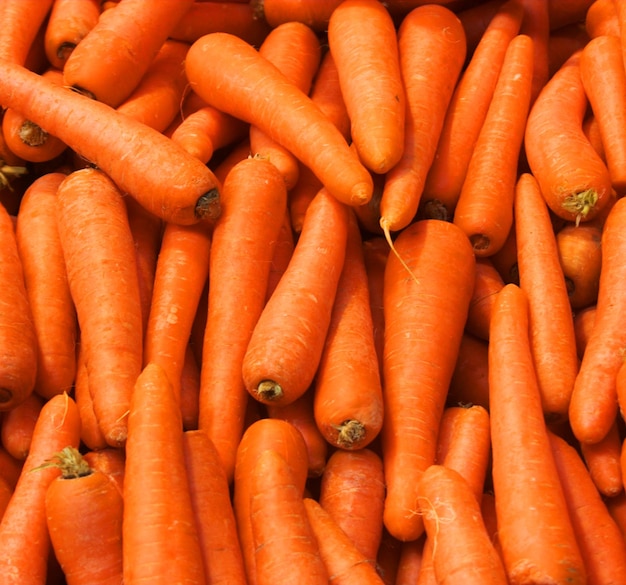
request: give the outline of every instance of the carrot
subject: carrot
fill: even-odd
[[[205,431],[193,430],[183,433],[183,442],[184,456],[189,482],[191,497],[202,552],[207,583],[214,585],[244,585],[246,581],[245,571],[233,507],[230,495],[228,479],[222,465],[218,452]]]
[[[594,304],[582,309],[574,314],[574,323],[576,336],[577,352],[580,360],[582,359],[586,346],[591,334],[595,320],[596,310],[596,305]]]
[[[62,70],[69,56],[75,47],[97,23],[100,15],[100,2],[96,0],[54,0],[49,15],[44,34],[44,47],[47,59],[53,67]]]
[[[87,352],[86,359],[89,387],[97,420],[108,443],[112,446],[121,446],[126,439],[127,415],[130,397],[142,364],[142,321],[135,252],[122,194],[105,174],[98,170],[86,168],[69,174],[57,189],[57,211],[59,235],[67,269],[69,287],[76,309],[82,341]],[[93,267],[112,267],[105,271]]]
[[[320,32],[326,30],[331,15],[335,9],[344,0],[306,0],[296,3],[283,0],[252,0],[251,4],[255,13],[255,18],[265,21],[272,28],[286,22],[295,21],[301,22]]]
[[[320,553],[319,546],[307,515],[303,495],[289,465],[277,451],[267,450],[259,454],[253,469],[249,494],[250,502],[250,520],[255,551],[256,574],[254,580],[259,585],[268,585],[274,583],[296,582],[305,585],[322,584],[329,583],[329,572]]]
[[[626,544],[616,523],[610,515],[585,466],[584,462],[573,446],[554,433],[549,433],[550,443],[565,495],[573,525],[587,572],[587,583],[620,583],[626,580]]]
[[[581,52],[577,50],[547,82],[528,115],[524,139],[525,152],[530,170],[537,180],[547,204],[556,215],[566,220],[579,222],[592,219],[608,201],[611,189],[611,178],[606,166],[583,132],[582,125],[588,102],[581,79],[580,65]]]
[[[174,583],[205,584],[205,578],[202,555],[192,507],[189,483],[185,466],[182,421],[174,391],[163,368],[156,364],[148,364],[142,370],[136,381],[130,406],[123,496],[124,506],[122,530],[123,544],[123,580],[125,584],[146,583]],[[163,494],[167,494],[168,505],[164,505]]]
[[[520,32],[527,35],[532,39],[534,56],[533,63],[533,74],[530,103],[533,104],[536,98],[545,85],[549,78],[549,48],[551,31],[550,14],[550,9],[549,7],[551,0],[542,0],[538,2],[533,0],[520,0],[524,10],[524,16]]]
[[[552,454],[530,347],[528,301],[524,290],[513,284],[508,284],[499,292],[491,323],[489,347],[489,391],[492,449],[492,479],[495,496],[499,540],[509,581],[513,585],[547,582],[561,583],[586,583],[585,569],[574,533],[556,465]],[[528,539],[530,533],[536,536]]]
[[[369,445],[379,434],[383,421],[383,398],[380,371],[374,336],[373,322],[370,305],[369,286],[363,253],[361,236],[355,216],[351,213],[343,269],[339,279],[326,340],[315,378],[313,409],[316,423],[326,440],[335,447],[346,449],[357,449]],[[359,352],[353,351],[358,346]]]
[[[488,341],[489,333],[489,325],[491,313],[497,292],[503,287],[505,283],[490,258],[477,258],[476,265],[476,271],[474,281],[474,290],[468,313],[465,329],[468,333],[472,334],[481,339]]]
[[[396,574],[395,585],[419,585],[419,579],[423,577],[427,569],[423,554],[425,537],[419,539],[402,543],[400,557],[398,561],[397,573]]]
[[[111,447],[104,447],[106,448],[95,450],[88,450],[83,454],[83,458],[92,469],[105,473],[115,485],[120,493],[123,494],[123,484],[125,469],[125,453],[123,450]]]
[[[0,559],[0,582],[4,585],[33,585],[45,583],[48,563],[51,547],[46,521],[45,502],[46,492],[49,486],[60,473],[59,469],[49,468],[33,471],[54,453],[68,446],[78,447],[79,442],[80,422],[74,400],[66,394],[52,396],[43,407],[34,432],[30,451],[16,485],[11,499],[0,522],[0,541],[3,553]]]
[[[265,305],[252,332],[243,359],[242,370],[244,385],[252,397],[265,403],[287,404],[302,395],[311,384],[318,368],[331,319],[332,309],[344,261],[348,227],[349,209],[323,187],[310,204],[301,233],[288,266],[271,297]]]
[[[508,581],[503,564],[490,538],[481,516],[480,505],[468,483],[458,471],[442,465],[432,465],[425,470],[419,483],[419,506],[423,516],[427,537],[433,540],[432,552],[434,573],[438,583],[455,582],[506,585]]]
[[[375,173],[384,174],[399,161],[403,153],[406,104],[405,92],[401,70],[397,35],[393,20],[384,5],[376,0],[343,0],[332,13],[328,25],[328,44],[337,69],[341,90],[351,123],[351,138],[361,160],[366,167]]]
[[[617,495],[604,500],[610,515],[617,524],[623,536],[626,535],[626,492],[621,492]]]
[[[66,175],[58,172],[44,174],[32,182],[22,197],[16,225],[16,239],[24,275],[24,280],[37,338],[37,358],[35,391],[44,398],[70,390],[76,373],[76,352],[75,347],[78,335],[78,329],[74,304],[69,288],[64,258],[58,231],[56,207],[57,202],[56,191]]]
[[[381,542],[377,557],[377,569],[383,580],[386,585],[395,585],[396,578],[398,574],[398,566],[402,550],[404,543],[399,541],[389,534],[388,530],[383,530]]]
[[[320,482],[319,503],[349,537],[356,548],[370,564],[376,565],[376,559],[383,533],[383,507],[385,491],[382,459],[376,452],[366,447],[355,451],[336,450],[330,456]]]
[[[0,477],[7,482],[12,491],[16,485],[23,468],[24,461],[15,458],[11,455],[0,445]]]
[[[488,109],[509,42],[520,30],[523,14],[523,6],[516,0],[511,0],[503,3],[491,20],[481,37],[456,85],[444,118],[436,151],[425,182],[423,198],[424,206],[432,201],[437,207],[442,206],[448,218],[452,217],[467,170],[472,151]]]
[[[623,194],[626,187],[626,166],[623,162],[623,158],[626,154],[626,140],[623,135],[626,130],[626,116],[622,113],[626,105],[626,75],[620,38],[613,35],[600,35],[589,41],[582,50],[580,58],[580,76],[586,95],[598,124],[612,186],[619,194]],[[613,91],[606,91],[609,87]]]
[[[407,103],[405,138],[402,160],[386,176],[380,206],[380,224],[384,232],[401,230],[412,221],[418,209],[428,172],[433,161],[444,121],[445,114],[466,57],[465,33],[457,16],[445,7],[431,4],[416,8],[403,19],[397,33],[401,68]]]
[[[45,401],[42,397],[35,393],[31,393],[25,400],[8,411],[4,413],[0,433],[2,445],[8,453],[17,459],[24,461],[29,454],[34,429]]]
[[[159,217],[180,223],[193,223],[213,212],[212,201],[220,196],[215,177],[207,167],[157,131],[125,116],[100,103],[53,84],[21,67],[3,61],[3,83],[0,89],[0,102],[7,107],[16,107],[28,118],[64,142],[81,156],[89,160],[109,176],[122,190],[140,201],[142,205]]]
[[[274,246],[274,252],[271,263],[268,279],[266,294],[266,302],[270,298],[283,275],[291,259],[295,245],[295,239],[291,223],[291,219],[288,208],[284,213],[284,217],[278,237]]]
[[[530,315],[530,343],[541,396],[544,413],[548,422],[566,419],[575,378],[579,369],[571,307],[548,209],[536,180],[530,173],[522,173],[516,184],[514,206],[520,285],[527,295]]]
[[[565,277],[570,305],[575,310],[579,310],[596,303],[597,298],[602,256],[601,239],[602,235],[600,227],[591,222],[577,226],[568,224],[556,233],[556,240],[561,268]]]
[[[192,88],[209,104],[235,117],[257,126],[290,151],[315,173],[328,190],[340,200],[350,204],[363,204],[371,198],[373,187],[371,176],[335,126],[314,104],[311,99],[292,83],[249,44],[235,36],[227,33],[210,33],[192,44],[186,59],[186,72]]]
[[[193,430],[198,429],[199,411],[200,367],[196,358],[191,342],[186,345],[181,378],[180,405],[184,430]]]
[[[0,282],[3,290],[0,310],[0,410],[9,410],[24,400],[33,392],[36,380],[37,354],[37,336],[31,309],[24,281],[22,262],[20,257],[12,218],[4,207],[0,205]]]
[[[582,442],[594,443],[600,441],[609,431],[618,412],[618,401],[623,404],[616,390],[616,376],[623,359],[623,350],[626,340],[622,339],[623,329],[620,324],[620,315],[624,314],[620,275],[624,274],[624,257],[622,249],[624,214],[626,210],[626,203],[619,199],[613,206],[605,222],[602,237],[602,261],[594,326],[585,348],[571,398],[569,416],[572,429],[577,439]]]
[[[0,10],[0,20],[4,23],[0,37],[0,60],[24,66],[27,61],[31,47],[35,41],[39,31],[50,11],[54,0],[10,0],[2,3]]]
[[[465,332],[462,337],[455,366],[450,383],[447,399],[447,405],[479,405],[489,410],[488,365],[488,341],[476,337]]]
[[[248,397],[241,372],[244,356],[253,330],[264,307],[271,260],[286,208],[286,189],[282,178],[276,168],[265,159],[247,158],[235,165],[225,177],[223,196],[223,211],[213,230],[209,269],[208,313],[204,331],[199,400],[199,427],[205,430],[217,448],[230,481],[233,476],[237,448],[243,429],[245,407]],[[250,197],[251,188],[255,193],[255,198]]]
[[[621,466],[621,457],[622,439],[617,421],[615,421],[605,438],[595,444],[579,443],[579,449],[590,476],[598,491],[605,497],[613,497],[620,493],[624,488]]]
[[[13,489],[7,480],[0,476],[0,521],[4,513],[13,494]]]
[[[619,21],[617,17],[616,4],[614,0],[595,0],[589,7],[585,16],[584,24],[587,32],[590,38],[602,35],[610,34],[619,37],[620,35]]]
[[[53,551],[69,585],[91,584],[95,582],[113,585],[122,581],[122,532],[123,502],[122,495],[106,473],[92,469],[76,447],[68,446],[51,457],[43,466],[57,468],[61,473],[49,486],[45,495],[45,506],[46,520]]]
[[[301,498],[303,494],[308,470],[306,445],[300,432],[291,424],[279,419],[261,418],[247,427],[238,445],[234,480],[233,504],[248,582],[252,585],[257,584],[257,574],[255,554],[256,547],[253,538],[251,523],[251,498],[253,475],[257,462],[264,452],[273,452],[284,458],[291,467],[293,480]]]
[[[67,59],[63,68],[65,84],[86,95],[114,108],[118,106],[127,98],[137,86],[176,23],[192,5],[192,0],[159,2],[158,7],[144,0],[125,0],[116,5],[114,9],[102,11],[98,21],[75,48]]]
[[[436,438],[449,384],[455,365],[473,288],[475,261],[468,238],[454,224],[438,220],[421,220],[404,229],[395,240],[395,247],[415,278],[407,278],[406,270],[395,255],[390,256],[386,265],[384,288],[385,340],[383,360],[384,400],[385,415],[381,435],[387,494],[385,502],[385,526],[393,536],[402,541],[417,539],[423,531],[422,517],[416,513],[416,485],[423,471],[434,462]],[[440,263],[440,258],[447,258],[445,263]]]
[[[519,34],[509,43],[488,110],[473,150],[454,214],[453,222],[466,233],[472,244],[475,253],[482,257],[492,255],[503,246],[513,223],[513,204],[519,159],[530,101],[534,53],[532,38]]]
[[[315,499],[305,497],[304,502],[308,519],[318,544],[321,557],[330,575],[329,583],[338,585],[356,582],[365,585],[382,585],[383,581],[378,574],[374,565],[357,549],[352,541],[328,512]]]

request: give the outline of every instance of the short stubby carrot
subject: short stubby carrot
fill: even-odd
[[[65,87],[57,86],[23,67],[2,62],[3,82],[0,88],[0,101],[6,107],[14,106],[29,119],[64,142],[81,157],[91,162],[108,175],[123,191],[136,199],[148,210],[167,221],[190,224],[210,215],[214,209],[213,202],[219,198],[219,183],[209,168],[158,131],[126,116],[103,104],[74,92]]]
[[[329,191],[341,201],[356,205],[363,204],[371,199],[373,192],[373,179],[335,125],[317,108],[309,97],[290,81],[252,46],[236,36],[225,33],[212,33],[199,38],[189,49],[186,59],[186,69],[191,88],[209,104],[235,117],[257,126],[290,151],[316,174]]]
[[[404,147],[406,100],[400,65],[397,34],[393,19],[383,4],[377,0],[344,0],[330,15],[327,34],[330,52],[337,68],[341,90],[351,123],[351,138],[361,160],[373,173],[384,174],[400,160]]]
[[[386,528],[395,538],[405,541],[418,538],[423,532],[422,518],[417,512],[417,484],[424,470],[435,461],[436,440],[450,382],[457,358],[473,289],[475,259],[468,238],[458,227],[449,222],[431,219],[418,221],[401,231],[394,244],[405,265],[394,255],[390,255],[386,265],[384,286],[385,336],[383,362],[384,423],[381,433],[387,492],[384,515]],[[407,266],[412,274],[407,274]]]

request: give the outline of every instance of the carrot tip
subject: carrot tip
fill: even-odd
[[[354,185],[351,191],[351,204],[357,206],[363,205],[369,202],[373,195],[373,187],[371,183],[362,182]]]
[[[384,236],[391,250],[401,264],[409,274],[415,283],[419,285],[419,281],[404,260],[400,255],[394,246],[390,231],[389,222],[386,217],[381,217],[379,222],[384,234]]]
[[[284,395],[281,385],[273,381],[269,380],[265,380],[260,382],[256,389],[256,393],[259,399],[263,402],[273,402],[280,399]]]
[[[365,437],[366,433],[366,428],[360,421],[353,419],[349,419],[334,427],[338,432],[336,442],[339,447],[346,449],[350,449],[361,443]]]
[[[220,216],[221,212],[220,194],[218,188],[214,188],[201,196],[196,203],[195,210],[195,214],[198,219],[204,219],[215,220]]]

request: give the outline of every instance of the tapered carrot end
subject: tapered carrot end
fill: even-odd
[[[350,194],[351,200],[351,204],[357,206],[363,205],[369,202],[373,195],[373,182],[362,182],[354,185],[352,189]]]

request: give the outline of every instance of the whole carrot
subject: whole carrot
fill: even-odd
[[[0,101],[7,107],[15,106],[28,118],[64,142],[79,155],[93,163],[110,177],[122,190],[138,200],[147,209],[163,219],[181,223],[194,223],[211,214],[215,208],[212,204],[219,196],[218,184],[214,175],[206,166],[156,130],[115,111],[110,107],[47,81],[40,76],[12,63],[3,62],[3,83],[0,89]]]
[[[286,78],[275,66],[261,56],[255,48],[236,36],[225,33],[210,33],[192,44],[186,59],[186,71],[191,86],[207,103],[235,117],[257,126],[290,151],[314,172],[331,193],[343,202],[356,205],[365,203],[371,198],[373,190],[372,177],[336,127],[314,104],[311,99]]]

